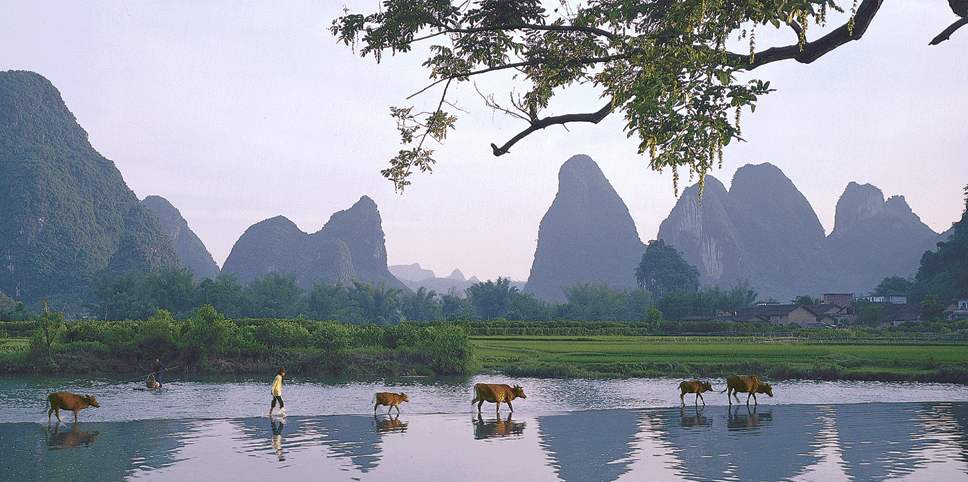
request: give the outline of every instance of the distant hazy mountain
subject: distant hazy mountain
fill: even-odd
[[[101,275],[117,275],[132,269],[147,271],[160,266],[178,264],[178,257],[172,242],[154,213],[142,204],[128,187],[113,162],[100,155],[90,144],[86,133],[68,109],[56,88],[42,76],[32,72],[0,71],[0,256],[3,264],[0,270],[0,292],[33,306],[46,298],[53,303],[73,302],[91,293],[93,277]]]
[[[481,281],[475,276],[467,280],[459,269],[455,269],[448,277],[442,278],[435,277],[433,271],[420,268],[419,262],[409,265],[399,265],[389,266],[390,272],[409,288],[415,292],[422,287],[429,291],[433,291],[441,295],[453,292],[459,296],[464,297],[467,288]],[[510,286],[523,289],[525,282],[511,281]]]
[[[187,222],[173,205],[163,197],[157,196],[147,196],[141,203],[153,211],[159,218],[162,225],[171,238],[182,265],[193,273],[200,280],[207,278],[214,279],[219,275],[219,268],[212,256],[201,240],[189,227]]]
[[[879,189],[869,184],[861,185],[851,182],[837,203],[834,229],[827,238],[826,247],[835,266],[844,270],[842,291],[867,294],[886,277],[895,275],[906,278],[913,278],[920,265],[921,255],[926,251],[936,249],[936,244],[947,237],[935,232],[921,221],[912,211],[903,196],[893,196],[885,201],[883,194]]]
[[[333,284],[340,282],[346,284],[357,281],[373,284],[383,284],[388,288],[408,288],[388,271],[384,234],[377,206],[369,197],[364,196],[349,209],[335,213],[321,230],[313,234],[303,232],[291,221],[281,215],[258,223],[246,230],[236,243],[222,268],[221,273],[236,274],[240,283],[247,283],[272,271],[286,276],[295,275],[298,285],[308,290],[314,282]]]
[[[398,265],[388,266],[388,270],[396,277],[403,282],[410,281],[418,281],[437,277],[432,270],[422,269],[418,262],[410,265]]]
[[[911,277],[917,269],[921,255],[941,238],[915,216],[900,196],[885,202],[878,188],[851,183],[838,203],[834,230],[827,238],[815,213],[805,198],[779,169],[770,164],[745,165],[736,172],[729,192],[716,178],[707,175],[701,203],[698,194],[698,185],[687,188],[667,219],[661,223],[657,237],[681,251],[686,261],[700,269],[702,284],[730,286],[745,280],[759,293],[760,299],[774,299],[785,302],[801,295],[819,296],[826,292],[868,293],[885,277],[894,276]]]
[[[645,250],[626,205],[614,190],[596,163],[587,155],[577,155],[565,162],[559,172],[559,188],[555,199],[540,223],[535,257],[524,292],[533,294],[539,299],[553,301],[565,301],[563,287],[569,287],[576,283],[605,282],[614,288],[634,288],[636,284],[634,272]]]

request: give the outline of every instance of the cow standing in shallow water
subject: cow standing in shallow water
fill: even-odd
[[[77,421],[77,412],[82,409],[92,406],[99,408],[99,405],[94,396],[82,396],[67,392],[58,392],[49,395],[48,398],[50,408],[48,412],[49,422],[51,421],[51,414],[56,412],[57,419],[61,421],[59,414],[59,409],[72,410],[75,416],[75,424]]]
[[[712,391],[711,383],[707,382],[702,382],[697,380],[695,381],[684,381],[680,383],[679,387],[681,391],[680,397],[683,407],[684,405],[684,395],[687,393],[696,393],[696,404],[698,407],[698,401],[702,398],[704,407],[706,405],[701,394],[704,392]]]
[[[497,403],[497,411],[499,412],[501,402],[506,402],[509,408],[513,413],[513,407],[510,401],[516,398],[526,399],[523,388],[517,385],[513,387],[505,384],[487,384],[479,383],[475,385],[476,397],[472,400],[472,404],[478,402],[478,409],[480,414],[482,404],[486,401],[488,402]]]
[[[730,406],[732,400],[729,396],[735,397],[739,404],[739,400],[737,394],[739,392],[744,392],[748,393],[747,402],[747,407],[751,396],[754,401],[754,405],[757,405],[756,396],[757,393],[764,393],[773,398],[772,389],[770,385],[759,380],[758,376],[750,375],[732,375],[727,378],[727,389],[722,392],[727,392],[727,396]]]
[[[408,402],[408,396],[404,393],[395,394],[397,393],[380,392],[376,394],[376,402],[374,406],[374,412],[376,412],[378,406],[383,405],[388,407],[388,415],[395,406],[400,415],[399,403],[404,402]]]

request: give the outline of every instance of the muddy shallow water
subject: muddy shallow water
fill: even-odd
[[[774,381],[775,398],[759,395],[759,406],[727,405],[724,380],[712,380],[715,391],[704,394],[707,406],[695,406],[689,394],[681,408],[676,379],[602,380],[475,378],[445,379],[425,378],[353,380],[287,379],[284,387],[285,417],[267,417],[270,379],[204,380],[173,379],[160,391],[138,390],[140,384],[124,380],[9,377],[0,380],[0,480],[402,480],[486,480],[484,469],[531,481],[696,480],[968,480],[968,389],[960,385],[896,383]],[[528,399],[514,401],[514,413],[486,404],[480,416],[470,403],[472,384],[478,382],[505,382],[524,386]],[[75,426],[72,412],[62,413],[63,422],[47,423],[46,394],[60,390],[96,395],[101,407],[82,410]],[[373,414],[373,394],[378,391],[406,392],[409,398],[400,415]]]

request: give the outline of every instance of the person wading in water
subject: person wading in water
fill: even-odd
[[[270,393],[271,391],[272,399],[269,414],[272,414],[277,402],[279,405],[279,413],[284,415],[284,403],[281,396],[282,384],[282,380],[286,373],[285,369],[280,369],[271,386]]]

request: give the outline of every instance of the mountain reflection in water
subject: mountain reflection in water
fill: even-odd
[[[869,403],[865,404],[724,406],[599,410],[538,414],[517,412],[489,416],[448,413],[437,414],[297,416],[230,419],[156,420],[121,422],[82,422],[78,424],[0,423],[0,480],[267,480],[397,480],[417,477],[434,480],[484,480],[483,470],[498,470],[528,481],[723,480],[880,480],[894,478],[964,480],[968,475],[968,402]]]

